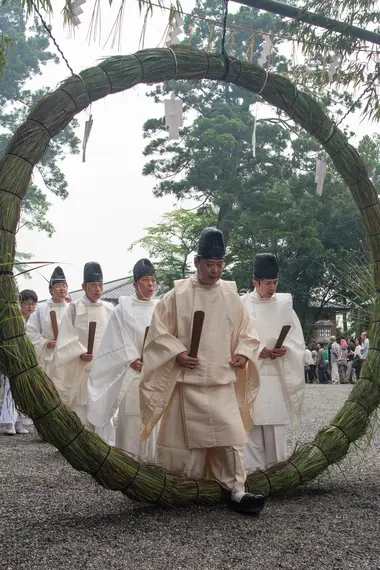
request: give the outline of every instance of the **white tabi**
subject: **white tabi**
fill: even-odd
[[[142,423],[142,439],[147,437],[162,416],[162,422],[158,433],[156,460],[159,464],[173,472],[180,472],[196,479],[207,477],[218,480],[224,487],[232,491],[244,492],[245,473],[244,462],[244,445],[247,439],[239,405],[246,398],[251,407],[256,394],[258,385],[256,369],[252,361],[259,344],[248,314],[244,309],[237,294],[236,283],[220,280],[212,286],[204,286],[194,278],[174,282],[174,289],[164,296],[155,308],[144,351],[144,361],[140,386],[140,399]],[[176,362],[177,355],[190,349],[193,316],[196,309],[206,312],[198,352],[199,366],[193,369],[181,367]],[[229,363],[232,356],[239,354],[249,359],[246,369],[237,371]]]
[[[59,329],[63,316],[68,306],[66,302],[60,303],[56,303],[51,298],[48,301],[38,304],[35,311],[28,320],[26,327],[26,332],[34,347],[38,358],[39,364],[48,375],[51,373],[52,362],[55,348],[48,348],[48,342],[54,340],[54,335],[51,322],[50,312],[55,311],[56,313],[58,328]]]
[[[76,412],[83,423],[88,425],[87,418],[87,410],[88,398],[87,383],[93,362],[86,362],[79,358],[87,352],[89,329],[89,322],[97,322],[93,351],[94,358],[97,353],[105,330],[113,310],[113,305],[107,302],[99,301],[94,303],[89,301],[85,294],[82,298],[70,304],[62,319],[53,360],[52,373],[52,378],[63,402]],[[100,435],[111,442],[112,434],[96,431]]]
[[[128,297],[120,297],[118,305],[111,316],[90,374],[88,384],[89,404],[88,411],[88,420],[95,426],[104,427],[119,409],[117,421],[116,438],[115,446],[135,456],[136,460],[148,462],[154,459],[156,447],[156,427],[149,439],[145,441],[140,440],[141,422],[139,399],[139,387],[141,372],[133,369],[130,364],[141,358],[146,327],[150,325],[156,300],[139,300],[136,295]]]
[[[284,325],[292,325],[284,343],[287,351],[285,356],[274,359],[268,358],[258,360],[260,387],[253,408],[253,418],[254,426],[248,436],[248,440],[245,450],[246,467],[248,471],[264,468],[268,465],[284,459],[286,454],[286,426],[292,421],[295,426],[298,422],[300,417],[304,394],[304,339],[302,329],[298,318],[293,309],[292,298],[290,294],[282,293],[275,293],[271,298],[263,298],[255,291],[243,297],[242,302],[251,315],[260,340],[259,355],[265,346],[270,349],[274,348],[277,339]]]

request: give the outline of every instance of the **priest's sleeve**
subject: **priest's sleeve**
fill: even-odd
[[[80,343],[78,334],[74,327],[74,308],[71,304],[65,312],[60,325],[55,352],[53,358],[51,377],[64,403],[70,405],[81,381],[82,375],[87,363],[79,360],[80,355],[87,352],[87,348]]]
[[[54,358],[54,366],[60,366],[80,357],[80,355],[87,353],[87,349],[79,340],[79,336],[74,326],[74,310],[73,305],[70,305],[68,310],[65,313],[62,319],[57,340]]]
[[[140,383],[140,407],[142,424],[141,435],[142,440],[146,440],[153,428],[157,424],[169,402],[178,379],[183,370],[174,362],[177,355],[188,350],[176,337],[177,323],[175,293],[173,289],[159,301],[154,310],[151,324],[144,348],[142,373]]]
[[[26,333],[33,345],[40,361],[43,361],[49,340],[42,336],[41,331],[41,325],[39,312],[39,308],[37,307],[36,311],[32,314],[28,320],[26,327]]]
[[[254,326],[252,317],[241,303],[238,321],[233,344],[233,355],[240,355],[245,356],[248,360],[245,369],[238,369],[237,374],[236,393],[239,407],[245,429],[247,433],[251,431],[253,424],[252,418],[253,414],[253,404],[259,389],[259,376],[257,364],[259,344],[258,335]]]
[[[284,345],[287,350],[284,360],[284,384],[287,395],[289,409],[292,420],[294,426],[298,424],[300,418],[304,395],[305,388],[304,371],[304,365],[305,343],[302,328],[299,320],[295,312],[293,311],[292,325],[288,335],[285,340]]]
[[[140,354],[125,328],[122,319],[122,309],[119,304],[113,312],[106,328],[96,357],[94,361],[88,381],[88,420],[96,426],[104,427],[112,417],[126,393],[136,372],[130,368],[131,363],[140,358]]]

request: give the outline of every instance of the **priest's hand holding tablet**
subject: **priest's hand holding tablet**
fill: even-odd
[[[56,340],[50,340],[52,341],[48,341],[47,346],[50,349],[54,349],[56,346]]]
[[[235,368],[241,368],[241,369],[245,368],[246,364],[248,360],[245,356],[240,355],[236,355],[231,359],[230,364],[231,366]]]
[[[266,347],[264,347],[259,356],[260,359],[271,358],[272,358],[272,350]]]
[[[80,354],[80,359],[86,362],[91,362],[93,359],[93,354],[85,353],[81,355]]]
[[[291,327],[290,325],[286,325],[282,327],[282,328],[278,339],[272,338],[267,338],[265,344],[266,345],[261,352],[259,356],[260,360],[261,359],[269,358],[274,359],[285,356],[287,349],[282,345]]]
[[[138,359],[131,363],[131,367],[136,371],[141,371],[142,369],[142,361],[139,359]]]
[[[190,356],[189,356],[187,351],[186,351],[177,355],[176,359],[176,363],[180,366],[187,368],[193,369],[200,364],[198,358],[194,358]]]
[[[283,346],[277,349],[276,348],[272,350],[272,354],[271,358],[273,359],[274,358],[281,357],[285,356],[285,355],[287,351],[286,347]]]
[[[279,348],[270,349],[266,347],[262,350],[259,356],[260,359],[270,358],[273,359],[285,356],[285,355],[287,351],[286,347],[283,346]]]

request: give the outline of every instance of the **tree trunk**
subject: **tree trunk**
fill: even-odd
[[[230,197],[229,197],[224,200],[222,198],[219,208],[217,224],[217,227],[222,231],[224,239],[225,245],[227,247],[230,231],[230,229],[224,226],[224,220],[228,214],[232,211],[233,203]],[[230,188],[237,176],[237,171],[240,164],[242,150],[243,150],[244,141],[240,140],[235,149],[234,154],[235,159],[229,182]]]
[[[219,209],[217,223],[217,228],[218,228],[222,231],[225,245],[225,247],[227,247],[230,231],[230,230],[225,227],[223,227],[224,223],[224,219],[228,214],[231,211],[232,207],[229,201],[228,202],[226,201],[219,206]]]
[[[343,332],[346,332],[348,330],[347,319],[347,314],[345,311],[342,316],[343,316]]]
[[[183,279],[187,278],[186,277],[186,273],[187,265],[188,254],[184,257],[183,262],[181,268],[181,274]]]

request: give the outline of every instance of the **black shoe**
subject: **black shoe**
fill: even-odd
[[[265,502],[265,498],[263,495],[259,494],[246,493],[241,499],[239,503],[231,498],[228,504],[229,508],[237,512],[250,514],[254,514],[259,515],[263,509]]]

